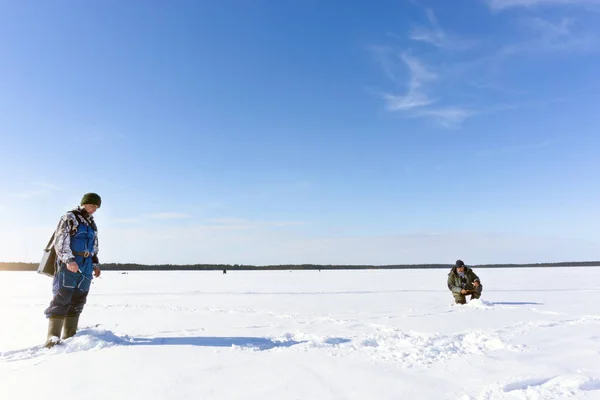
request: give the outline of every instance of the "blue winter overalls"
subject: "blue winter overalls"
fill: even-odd
[[[86,302],[88,293],[91,285],[93,270],[93,263],[92,258],[96,233],[90,226],[80,221],[76,233],[70,237],[70,246],[80,271],[75,273],[68,270],[65,263],[57,259],[57,272],[54,276],[53,283],[53,298],[49,306],[45,311],[46,317],[61,316],[75,316],[81,313]]]

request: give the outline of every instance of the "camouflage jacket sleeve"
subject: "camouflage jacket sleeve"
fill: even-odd
[[[67,212],[61,219],[55,233],[54,246],[57,256],[61,261],[67,264],[75,261],[75,259],[70,246],[70,241],[71,235],[77,231],[78,222],[75,216],[72,212]]]

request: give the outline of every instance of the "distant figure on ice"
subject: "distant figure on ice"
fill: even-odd
[[[466,296],[471,294],[471,300],[480,298],[482,290],[482,286],[479,277],[475,274],[471,268],[466,267],[462,260],[457,260],[454,266],[448,275],[447,284],[453,295],[457,304],[466,304]]]
[[[45,347],[52,347],[58,342],[60,338],[65,339],[74,336],[77,330],[79,317],[85,305],[93,276],[99,277],[101,272],[98,263],[98,245],[97,226],[92,216],[101,204],[101,197],[94,193],[88,193],[83,196],[79,206],[63,215],[56,230],[53,244],[57,257],[56,272],[53,279],[53,297],[48,308],[44,312],[49,321],[47,337]]]
[[[227,273],[226,269],[223,269],[223,274],[227,274]]]

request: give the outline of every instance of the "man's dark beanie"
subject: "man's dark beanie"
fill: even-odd
[[[98,206],[99,208],[101,205],[101,199],[99,195],[95,193],[86,193],[82,198],[82,199],[80,203],[81,205],[88,204],[93,204]]]
[[[460,267],[464,267],[465,265],[463,261],[461,260],[457,260],[455,264],[455,265],[458,269]]]

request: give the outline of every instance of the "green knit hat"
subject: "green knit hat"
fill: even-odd
[[[80,203],[81,205],[88,204],[93,204],[98,206],[99,208],[101,205],[101,199],[99,195],[95,193],[86,193],[82,198],[82,199]]]

